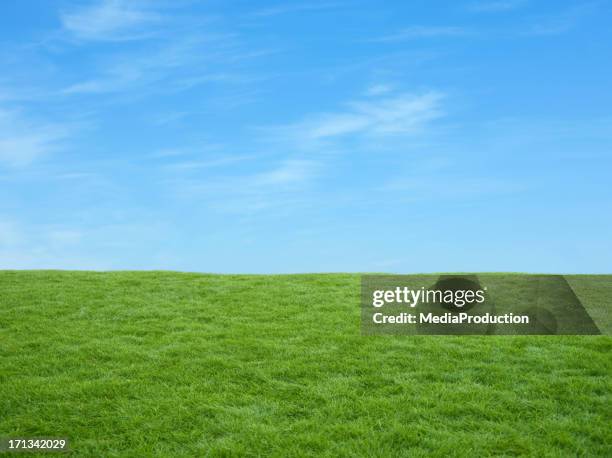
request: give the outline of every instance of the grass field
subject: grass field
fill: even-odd
[[[359,275],[350,274],[271,276],[226,276],[157,272],[127,272],[105,273],[40,271],[0,271],[0,436],[69,436],[73,453],[82,456],[481,456],[485,455],[580,456],[612,456],[610,377],[612,337],[602,336],[376,336],[360,335]],[[609,332],[607,319],[612,293],[612,276],[572,276],[568,280],[601,329]]]

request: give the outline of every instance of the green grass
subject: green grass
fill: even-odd
[[[360,335],[359,275],[348,274],[273,276],[226,276],[155,272],[124,272],[108,273],[33,271],[0,271],[0,436],[69,436],[73,453],[80,456],[451,456],[516,455],[549,456],[612,456],[610,381],[612,338],[605,336],[364,336]],[[568,280],[600,326],[610,306],[612,276],[574,276]]]

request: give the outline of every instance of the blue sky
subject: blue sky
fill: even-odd
[[[0,4],[0,268],[127,269],[165,269],[214,272],[322,272],[329,271],[430,272],[453,271],[612,272],[612,54],[611,3],[600,1],[471,0],[459,1],[341,1],[299,2],[127,0],[57,1],[30,0]]]

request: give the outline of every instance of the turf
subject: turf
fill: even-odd
[[[610,382],[612,338],[607,336],[361,336],[358,274],[274,276],[226,276],[157,272],[112,272],[2,271],[0,277],[0,436],[68,436],[73,454],[80,456],[498,456],[611,456]],[[570,276],[570,283],[599,324],[609,308],[612,276]]]

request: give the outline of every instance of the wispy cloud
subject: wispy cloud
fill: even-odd
[[[20,167],[27,166],[40,157],[57,150],[61,145],[62,140],[66,139],[71,131],[71,126],[36,122],[26,119],[16,111],[5,111],[0,109],[0,162],[10,167]]]
[[[401,193],[408,201],[445,200],[460,200],[468,198],[487,198],[494,194],[498,195],[519,193],[529,189],[527,184],[518,183],[514,180],[504,179],[498,177],[492,178],[483,178],[477,175],[472,176],[440,172],[426,176],[410,176],[392,179],[383,185],[379,190],[396,194]]]
[[[367,96],[378,96],[392,92],[393,88],[391,85],[385,84],[376,84],[367,88],[365,92],[366,97]]]
[[[594,12],[597,7],[596,3],[586,2],[568,8],[558,13],[533,19],[524,34],[527,35],[545,36],[562,34],[571,30],[577,26],[584,17]]]
[[[254,156],[244,155],[230,155],[222,157],[218,157],[205,160],[187,160],[170,163],[162,166],[165,170],[174,171],[190,171],[223,167],[246,161],[254,158]]]
[[[250,180],[252,186],[261,188],[273,186],[286,185],[292,186],[303,183],[314,177],[315,173],[319,166],[316,162],[308,160],[291,159],[293,160],[286,160],[275,168],[252,176]]]
[[[81,269],[108,270],[114,268],[151,268],[158,253],[153,247],[163,245],[162,241],[167,240],[166,225],[155,220],[127,221],[117,224],[107,222],[100,224],[43,224],[20,220],[0,215],[0,269]],[[140,249],[148,259],[135,261],[125,254]]]
[[[90,94],[111,93],[137,90],[144,91],[151,89],[169,91],[179,91],[189,89],[201,84],[222,82],[239,83],[246,80],[229,71],[233,65],[239,65],[243,51],[232,34],[187,34],[182,37],[160,43],[144,52],[128,52],[99,61],[100,73],[93,78],[72,84],[63,89],[63,94]],[[220,73],[217,69],[225,65],[228,72]],[[208,68],[216,68],[209,72]],[[164,81],[164,85],[157,84]]]
[[[487,13],[508,11],[516,9],[526,4],[528,0],[499,0],[495,1],[479,1],[470,3],[467,7],[470,11]]]
[[[23,240],[23,236],[22,232],[19,227],[15,222],[9,220],[3,219],[0,222],[0,249],[5,249],[12,248],[16,247],[21,244]]]
[[[213,180],[208,180],[204,182],[192,183],[191,190],[201,194],[209,192],[211,196],[218,196],[224,194],[240,194],[240,195],[277,193],[283,191],[299,188],[315,177],[320,169],[321,164],[316,161],[303,159],[285,159],[276,164],[271,165],[258,172],[246,174],[218,176]]]
[[[196,200],[217,211],[233,213],[245,215],[254,214],[265,210],[278,209],[290,210],[297,202],[303,202],[306,198],[305,191],[320,174],[323,165],[318,161],[296,158],[282,160],[274,164],[270,164],[258,172],[220,175],[208,179],[198,178],[172,180],[167,183],[173,188],[174,192],[183,200]]]
[[[311,3],[288,3],[267,8],[256,11],[251,16],[261,16],[259,17],[275,16],[284,14],[308,11],[314,11],[330,9],[342,6],[342,3],[330,3],[320,2],[318,3],[315,2]]]
[[[452,26],[412,26],[403,29],[397,32],[369,40],[375,42],[396,42],[424,38],[451,37],[470,35],[471,31],[465,28]]]
[[[87,6],[63,12],[60,17],[64,29],[74,37],[81,40],[96,41],[124,41],[145,38],[151,35],[152,31],[150,27],[161,20],[161,16],[157,13],[149,10],[140,2],[136,0],[101,0]]]
[[[348,104],[346,110],[333,113],[326,113],[312,116],[305,120],[294,124],[278,128],[280,135],[288,135],[299,141],[301,140],[312,141],[332,139],[350,135],[382,136],[387,135],[417,133],[429,122],[443,115],[440,105],[443,95],[437,92],[428,92],[420,95],[408,94],[401,94],[394,96],[353,102]]]

